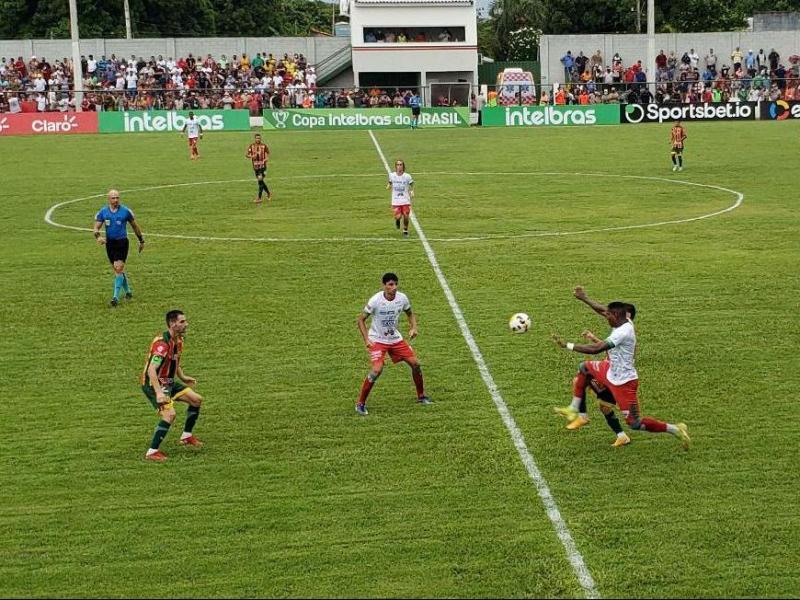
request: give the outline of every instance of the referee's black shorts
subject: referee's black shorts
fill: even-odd
[[[107,239],[105,245],[108,258],[112,264],[117,261],[127,262],[129,247],[129,241],[127,237],[120,239]]]
[[[419,116],[420,114],[420,107],[418,106],[413,106],[415,107],[411,107],[413,117],[414,116]]]

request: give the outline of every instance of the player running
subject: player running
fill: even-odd
[[[413,350],[398,331],[398,323],[401,311],[407,315],[409,323],[409,339],[414,339],[417,334],[417,322],[407,296],[397,290],[398,278],[394,273],[385,273],[382,278],[383,290],[372,296],[357,319],[357,324],[369,352],[372,365],[371,371],[364,380],[356,406],[356,412],[364,417],[368,414],[366,400],[372,388],[383,370],[385,354],[388,353],[393,363],[404,361],[411,367],[412,375],[416,390],[418,403],[429,406],[432,402],[425,394],[421,367]],[[372,317],[369,332],[366,326],[367,317]]]
[[[673,165],[673,172],[683,170],[683,158],[684,142],[687,137],[686,131],[681,124],[680,120],[677,120],[672,128],[670,137],[672,148],[671,157]]]
[[[127,206],[120,204],[120,192],[114,189],[108,191],[108,206],[104,206],[96,213],[93,231],[94,237],[99,245],[105,245],[107,256],[114,272],[114,293],[109,305],[114,308],[118,305],[120,292],[124,291],[126,299],[131,299],[133,295],[125,268],[129,247],[129,241],[127,237],[127,224],[131,225],[139,241],[138,251],[142,252],[145,242],[142,231],[135,219],[134,214]],[[104,225],[106,236],[102,236],[100,230]]]
[[[634,365],[636,345],[636,338],[633,323],[629,317],[631,305],[621,302],[612,302],[607,307],[589,298],[582,287],[578,286],[574,291],[574,295],[600,315],[604,316],[613,329],[608,338],[588,344],[565,343],[559,336],[553,334],[553,339],[559,346],[568,350],[590,355],[608,351],[608,358],[601,361],[585,361],[580,364],[579,372],[573,381],[573,399],[570,407],[566,407],[559,412],[576,415],[583,401],[591,379],[595,380],[609,390],[629,426],[633,429],[654,432],[668,432],[681,440],[684,449],[688,449],[690,442],[687,426],[683,423],[671,424],[648,417],[641,416],[638,398],[638,374]]]
[[[198,143],[198,139],[202,139],[203,135],[203,131],[198,119],[194,115],[193,111],[190,111],[182,129],[182,134],[186,134],[190,151],[190,159],[195,160],[199,159]]]
[[[246,157],[252,160],[252,164],[258,183],[258,197],[253,201],[261,206],[263,193],[266,192],[267,196],[267,201],[271,200],[272,194],[266,185],[265,178],[270,152],[269,147],[263,143],[260,134],[255,134],[253,143],[248,146]]]
[[[151,444],[144,459],[159,462],[167,461],[167,457],[159,448],[176,417],[174,401],[189,403],[183,434],[180,439],[179,444],[200,447],[204,444],[191,433],[199,417],[202,397],[192,389],[198,381],[183,372],[180,362],[183,346],[183,340],[188,323],[184,313],[179,310],[171,310],[166,315],[167,331],[155,338],[150,346],[148,357],[141,379],[142,390],[157,412],[160,419],[153,436]]]
[[[409,217],[411,210],[411,199],[414,195],[414,181],[411,175],[405,172],[405,165],[404,161],[398,159],[395,164],[395,172],[389,174],[388,178],[387,189],[392,189],[392,209],[395,220],[396,228],[400,230],[401,218],[403,222],[403,237],[409,237]]]

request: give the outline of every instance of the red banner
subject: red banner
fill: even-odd
[[[52,135],[90,133],[97,133],[99,129],[98,117],[96,112],[68,113],[55,112],[57,113],[0,113],[0,136],[13,135],[37,135],[41,134]]]

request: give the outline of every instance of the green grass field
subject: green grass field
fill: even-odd
[[[244,153],[250,133],[207,134],[198,163],[188,161],[184,140],[174,135],[0,138],[3,207],[0,213],[0,426],[0,595],[122,597],[245,596],[573,597],[585,594],[475,364],[419,238],[399,239],[390,215],[383,164],[367,132],[269,133],[274,206],[256,209],[251,203],[256,187]],[[798,123],[782,122],[689,124],[685,172],[671,173],[667,125],[576,129],[391,131],[375,134],[388,160],[403,157],[416,181],[416,213],[503,398],[543,473],[600,595],[607,597],[797,597],[800,593],[796,384],[800,245]],[[579,357],[552,345],[551,331],[575,341],[586,327],[604,336],[608,326],[570,294],[577,283],[599,300],[623,299],[636,303],[641,395],[647,414],[689,424],[694,446],[687,454],[671,436],[634,432],[632,445],[613,451],[613,436],[593,405],[591,426],[569,433],[551,408],[567,402]],[[177,446],[185,406],[163,446],[171,461],[161,466],[141,460],[157,420],[136,383],[150,342],[170,308],[182,307],[191,323],[182,364],[206,399],[196,433],[207,444],[199,453]],[[358,418],[352,407],[369,363],[354,321],[386,270],[396,271],[420,321],[416,348],[434,405],[418,406],[407,367],[388,367],[370,396],[370,417]],[[48,226],[43,215],[56,203],[98,194],[117,186],[146,232],[147,248],[127,263],[136,298],[110,310],[112,278],[104,253],[89,233]],[[89,228],[103,196],[67,204],[51,213],[58,224]],[[689,219],[731,207],[738,197],[721,189],[674,183],[679,180],[743,192],[743,205],[713,218],[651,227],[552,235]],[[527,335],[510,335],[506,319],[518,310],[530,313],[535,324]],[[154,234],[266,240],[178,239]]]

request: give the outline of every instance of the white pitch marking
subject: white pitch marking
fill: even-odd
[[[493,175],[552,176],[574,175],[660,181],[673,184],[693,186],[718,190],[735,195],[737,200],[731,205],[721,210],[694,217],[641,224],[588,229],[575,231],[559,231],[515,234],[488,234],[471,236],[436,238],[428,238],[432,242],[461,242],[534,238],[541,237],[569,236],[657,227],[666,225],[681,224],[711,218],[734,210],[742,204],[744,197],[743,193],[719,186],[666,178],[630,175],[618,175],[599,173],[529,172],[441,172],[417,172],[416,176],[434,175],[481,176]],[[339,237],[317,238],[257,237],[231,237],[149,233],[148,236],[175,239],[203,241],[242,242],[289,242],[298,243],[353,242],[396,242],[396,237]],[[59,202],[48,209],[44,218],[45,222],[56,227],[77,231],[92,232],[91,228],[73,226],[57,223],[52,218],[55,211],[60,207],[85,200],[104,197],[105,193]],[[155,186],[125,190],[121,192],[129,193],[190,186],[250,182],[251,178],[234,180],[193,182]],[[377,176],[370,174],[315,174],[272,178],[273,180],[290,179],[320,179],[333,177],[372,178]]]
[[[558,537],[564,548],[568,559],[587,598],[599,598],[600,594],[582,555],[579,551],[546,480],[527,446],[523,435],[515,421],[494,380],[464,317],[463,313],[440,266],[433,250],[412,209],[411,220],[445,295],[482,378],[507,429],[518,452],[520,458],[534,484]],[[369,129],[369,134],[387,172],[392,173],[374,133]]]

